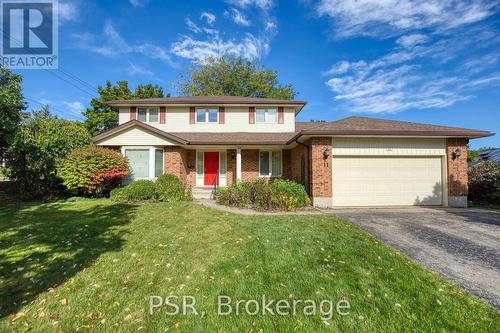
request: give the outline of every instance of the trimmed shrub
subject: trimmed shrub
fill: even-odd
[[[305,206],[310,205],[310,200],[303,186],[292,181],[278,179],[269,185],[264,179],[259,179],[247,182],[236,183],[227,188],[218,188],[216,195],[216,199],[219,204],[231,206],[252,208],[258,210],[285,210],[292,211]]]
[[[260,210],[271,209],[271,192],[267,183],[262,179],[256,179],[258,180],[236,183],[227,188],[218,188],[216,195],[217,202],[224,205],[242,207],[240,208],[248,207]]]
[[[179,178],[173,174],[165,174],[158,177],[156,181],[156,188],[157,196],[160,201],[173,202],[191,200],[191,192],[187,189]]]
[[[500,204],[500,163],[491,161],[485,161],[473,166],[469,171],[469,199],[476,202],[490,203],[495,204]]]
[[[57,169],[57,174],[63,181],[64,186],[71,191],[76,191],[80,194],[92,196],[97,196],[106,195],[114,188],[120,185],[122,179],[128,175],[129,169],[127,158],[113,150],[95,146],[94,145],[74,150],[66,157],[59,162]]]
[[[114,201],[132,201],[151,200],[156,199],[156,187],[154,182],[149,180],[137,180],[123,187],[117,188],[110,192],[110,199]]]
[[[57,176],[56,166],[59,159],[69,154],[73,150],[91,144],[91,136],[82,124],[78,122],[59,119],[40,119],[19,128],[16,133],[12,143],[9,147],[7,153],[9,160],[8,177],[17,183],[18,190],[26,197],[34,197],[53,194],[63,189],[61,181]]]
[[[298,208],[302,208],[311,204],[310,198],[308,196],[303,185],[297,183],[293,181],[282,179],[277,179],[272,182],[270,186],[272,195],[271,194],[271,199],[273,206],[277,207],[278,209],[292,211]]]

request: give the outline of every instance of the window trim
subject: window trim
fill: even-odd
[[[283,176],[283,150],[281,149],[262,149],[260,150],[259,151],[259,158],[258,162],[259,166],[259,177],[270,178],[278,178]],[[281,171],[279,175],[272,175],[272,152],[279,152],[280,154],[280,162],[281,166],[280,169]],[[261,152],[268,152],[269,156],[268,164],[269,172],[268,174],[263,174],[261,173],[261,169],[260,156]]]
[[[165,151],[163,147],[159,146],[121,146],[121,152],[122,156],[126,157],[126,150],[149,150],[149,169],[148,176],[150,177],[144,178],[137,178],[131,179],[130,176],[126,177],[127,182],[138,180],[155,180],[159,177],[155,177],[155,171],[156,165],[155,154],[156,150],[162,150],[162,154],[163,158],[162,169],[164,175],[165,171],[165,165],[166,161],[165,156]]]
[[[146,121],[140,121],[144,123],[159,124],[160,122],[160,111],[159,107],[144,107],[140,106],[142,107],[137,107],[136,111],[137,113],[136,119],[139,121],[139,110],[146,110]],[[150,111],[153,110],[157,111],[157,121],[150,121]]]
[[[276,107],[256,107],[255,110],[255,123],[258,124],[278,124],[278,108]],[[260,110],[264,110],[264,118],[265,118],[263,122],[257,120],[257,111]],[[270,121],[269,118],[269,110],[274,110],[276,115],[275,120],[276,121]]]
[[[219,122],[219,116],[220,118],[219,111],[220,107],[210,106],[200,106],[195,108],[195,123],[198,124],[218,124]],[[216,120],[212,122],[210,121],[209,120],[209,110],[216,110],[217,118]],[[205,110],[205,118],[204,116],[205,121],[201,122],[202,121],[198,121],[198,110]]]

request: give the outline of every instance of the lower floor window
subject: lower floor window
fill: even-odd
[[[130,178],[133,179],[145,179],[158,177],[163,174],[164,167],[163,158],[163,149],[151,148],[125,148],[123,152],[128,159],[131,173]]]
[[[277,177],[282,176],[282,151],[260,151],[259,156],[259,172],[260,176],[271,177]]]

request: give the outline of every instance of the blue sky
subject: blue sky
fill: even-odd
[[[309,101],[298,120],[333,120],[355,115],[482,129],[500,133],[500,3],[496,0],[430,0],[424,1],[368,0],[348,1],[326,0],[293,0],[287,1],[265,0],[174,1],[146,0],[95,1],[91,0],[60,0],[59,63],[61,71],[18,70],[24,77],[24,94],[30,101],[30,107],[39,107],[38,103],[48,103],[59,116],[70,119],[82,119],[80,113],[88,104],[95,88],[106,81],[129,80],[131,88],[140,83],[155,83],[164,87],[165,91],[177,95],[173,84],[193,62],[226,53],[258,60],[267,67],[278,71],[281,82],[292,84],[300,94],[296,98]],[[471,141],[473,146],[500,146],[500,136]]]

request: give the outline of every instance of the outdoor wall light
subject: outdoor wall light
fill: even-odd
[[[323,153],[323,156],[325,160],[328,159],[331,154],[331,150],[327,148],[326,147]]]
[[[452,154],[452,158],[455,159],[459,158],[461,155],[461,150],[457,148],[457,149],[454,150]]]

